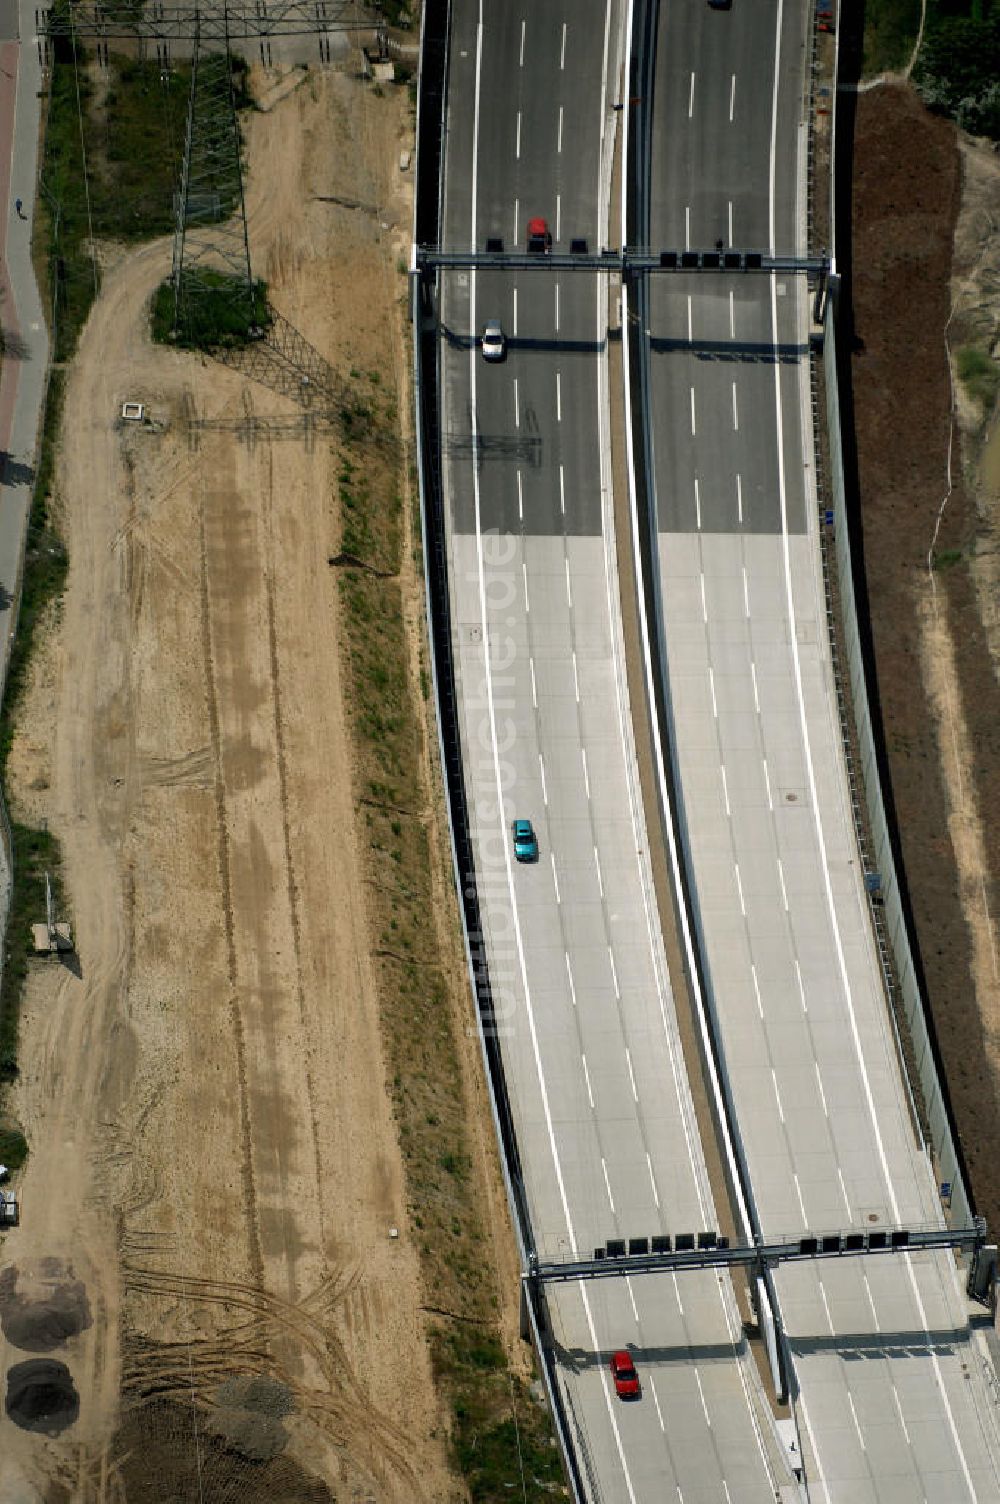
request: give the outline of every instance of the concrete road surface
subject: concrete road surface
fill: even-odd
[[[718,1014],[759,1216],[766,1234],[942,1223],[942,1211],[931,1164],[915,1130],[884,996],[853,832],[828,644],[819,550],[809,391],[807,290],[795,277],[716,276],[654,278],[648,343],[667,673],[683,818],[710,987]],[[951,1255],[926,1255],[785,1269],[776,1282],[793,1356],[812,1497],[847,1504],[990,1500],[1000,1497],[1000,1459],[994,1385]],[[807,6],[772,0],[714,11],[698,5],[661,7],[655,82],[651,212],[653,245],[733,245],[804,253],[805,78]]]
[[[443,280],[441,303],[444,452],[454,633],[462,709],[465,762],[492,982],[501,1012],[502,1045],[535,1235],[542,1255],[589,1253],[610,1238],[717,1226],[687,1084],[652,889],[623,667],[607,444],[606,290],[590,277],[450,273]],[[550,1301],[561,1379],[583,1465],[602,1501],[771,1501],[791,1476],[774,1433],[728,1279],[700,1274],[557,1288]],[[621,16],[602,0],[548,0],[528,6],[457,0],[452,31],[443,242],[451,248],[482,247],[488,235],[524,247],[526,218],[543,214],[558,246],[579,235],[598,245],[606,225],[615,62]],[[613,1396],[607,1358],[624,1345],[636,1356],[643,1399],[627,1405]],[[537,865],[515,863],[508,828],[513,816],[532,819],[541,847]],[[475,337],[490,318],[500,318],[510,343],[505,364],[484,364]]]

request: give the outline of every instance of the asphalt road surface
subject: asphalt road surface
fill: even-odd
[[[809,396],[807,289],[794,277],[721,275],[653,278],[648,335],[661,590],[674,748],[702,942],[760,1220],[766,1234],[943,1223],[934,1171],[915,1134],[882,987],[853,833],[828,645],[819,549]],[[1000,1446],[987,1357],[950,1254],[787,1267],[775,1281],[800,1388],[796,1410],[813,1497],[848,1504],[989,1500],[1000,1498]],[[804,253],[804,44],[809,8],[782,0],[735,0],[731,12],[671,5],[661,7],[654,94],[651,235],[653,245],[730,245]]]
[[[443,423],[452,602],[467,778],[492,982],[501,1016],[502,1043],[535,1235],[543,1257],[588,1253],[609,1239],[717,1226],[687,1085],[652,890],[623,668],[607,442],[606,290],[588,275],[446,273],[441,298]],[[729,1279],[711,1273],[558,1287],[550,1302],[574,1441],[603,1501],[771,1501],[790,1476],[745,1342]],[[544,214],[559,246],[578,235],[600,244],[607,216],[609,143],[620,13],[602,0],[547,0],[526,5],[457,0],[451,44],[443,244],[483,248],[488,235],[523,249],[527,217]],[[625,1404],[614,1397],[607,1358],[624,1345],[632,1350],[644,1386],[641,1401]],[[514,863],[508,825],[514,816],[533,820],[541,849],[536,866]],[[511,343],[503,365],[484,364],[474,338],[489,318],[500,318]]]

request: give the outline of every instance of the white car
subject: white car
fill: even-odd
[[[503,361],[506,354],[506,338],[499,321],[488,321],[485,326],[481,341],[482,356],[485,360],[491,362]]]

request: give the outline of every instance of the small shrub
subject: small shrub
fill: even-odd
[[[978,402],[985,413],[991,408],[1000,389],[1000,368],[987,352],[976,346],[966,346],[957,351],[956,362],[959,377],[971,397]]]
[[[931,12],[914,75],[919,92],[930,109],[949,116],[967,131],[1000,140],[1000,84],[997,80],[997,59],[1000,54],[1000,7],[993,5],[984,16],[981,10],[972,14],[946,14]]]
[[[20,1169],[26,1161],[28,1150],[27,1142],[23,1134],[19,1129],[11,1127],[0,1127],[0,1162],[13,1172]]]

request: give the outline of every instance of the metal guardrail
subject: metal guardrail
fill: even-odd
[[[494,1009],[481,917],[463,762],[455,670],[441,450],[439,340],[435,323],[425,319],[427,286],[417,278],[412,279],[414,401],[431,668],[437,713],[438,741],[450,827],[454,881],[463,921],[466,958],[479,1026],[478,1031],[504,1179],[522,1263],[531,1257],[534,1241]],[[425,0],[421,45],[414,224],[415,238],[438,239],[441,217],[451,0]],[[601,1504],[597,1487],[588,1489],[573,1436],[551,1344],[546,1339],[548,1324],[543,1293],[538,1286],[528,1292],[522,1311],[524,1333],[533,1342],[574,1504]]]

